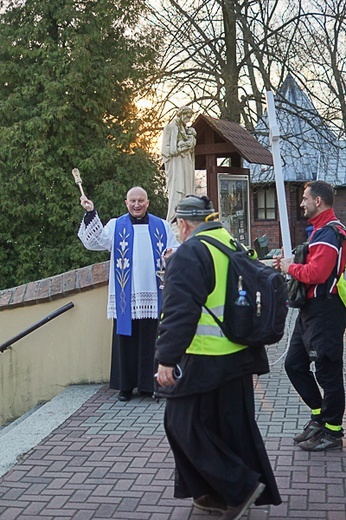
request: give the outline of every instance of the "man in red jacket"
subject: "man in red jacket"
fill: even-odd
[[[338,239],[338,233],[327,223],[333,223],[344,236],[345,231],[332,208],[334,200],[334,188],[324,181],[313,181],[306,183],[301,205],[313,229],[309,239],[308,252],[305,264],[295,264],[293,258],[281,258],[279,265],[283,273],[287,273],[306,285],[306,302],[299,312],[295,325],[285,363],[285,368],[289,378],[298,393],[311,410],[311,419],[306,425],[302,433],[294,437],[294,442],[301,448],[308,451],[316,451],[342,449],[343,443],[343,431],[342,424],[345,407],[345,393],[343,379],[343,338],[346,322],[346,309],[337,292],[336,282],[342,271],[346,260],[346,241]],[[315,364],[316,379],[309,366],[313,360]],[[319,385],[324,392],[321,396]]]

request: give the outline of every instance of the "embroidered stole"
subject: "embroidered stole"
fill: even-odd
[[[116,333],[122,335],[131,336],[132,332],[131,296],[132,282],[133,252],[134,229],[128,213],[116,219],[114,239],[114,257],[115,279],[115,295],[117,319],[117,328]],[[153,254],[154,264],[154,273],[158,270],[162,270],[162,254],[166,247],[167,239],[166,229],[162,220],[152,214],[148,214],[149,225],[148,226]],[[161,306],[162,292],[159,288],[160,280],[156,277],[158,305],[158,313]]]

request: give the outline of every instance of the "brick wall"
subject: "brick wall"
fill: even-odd
[[[298,244],[306,240],[306,229],[307,223],[305,219],[301,220],[297,220],[299,207],[296,201],[300,199],[297,194],[298,186],[287,184],[285,184],[285,192],[287,207],[289,225],[292,244],[293,247]],[[282,241],[280,223],[280,216],[278,210],[277,220],[254,220],[254,210],[253,195],[251,193],[251,228],[252,244],[256,237],[266,234],[268,239],[268,245],[269,249],[282,247]]]
[[[299,213],[300,194],[302,189],[302,185],[296,185],[292,183],[285,183],[285,191],[288,215],[289,226],[291,235],[292,247],[304,242],[307,238],[306,228],[308,224],[306,218],[298,219]],[[254,215],[253,193],[250,197],[251,203],[251,230],[252,244],[256,237],[267,234],[269,250],[275,248],[282,247],[282,242],[279,215],[277,221],[254,221]],[[338,218],[346,225],[346,187],[341,187],[336,189],[336,193],[334,205],[335,212]]]
[[[63,273],[52,277],[29,283],[16,287],[0,291],[0,310],[41,303],[54,300],[101,286],[108,283],[109,271],[109,261],[106,261]]]
[[[334,209],[336,214],[341,221],[346,225],[346,187],[341,187],[343,188],[337,188],[336,191],[335,199],[334,204]]]

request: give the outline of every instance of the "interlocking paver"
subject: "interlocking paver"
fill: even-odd
[[[173,498],[174,461],[163,428],[164,402],[136,396],[128,404],[117,401],[117,393],[105,385],[65,422],[29,452],[6,474],[0,480],[0,520],[66,520],[113,519],[122,520],[204,520],[218,518],[218,513],[210,514],[193,508],[190,500],[177,500]],[[284,503],[276,507],[251,507],[243,520],[281,520],[285,519],[308,520],[346,520],[346,449],[342,452],[308,453],[293,445],[292,436],[303,427],[309,418],[308,411],[291,386],[284,371],[283,361],[294,319],[294,312],[290,311],[285,335],[279,344],[268,348],[271,370],[271,374],[255,379],[257,420],[262,433]]]

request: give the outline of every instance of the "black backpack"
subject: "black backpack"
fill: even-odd
[[[267,266],[258,260],[252,258],[253,251],[245,249],[237,240],[232,237],[229,242],[236,248],[234,250],[215,239],[209,236],[199,234],[196,238],[213,245],[229,257],[227,280],[226,298],[224,310],[224,319],[222,323],[211,310],[205,307],[212,316],[228,339],[234,342],[254,347],[273,344],[279,341],[284,334],[285,322],[288,310],[288,303],[287,284],[283,275],[272,267]],[[234,304],[238,297],[240,285],[242,289],[246,291],[246,295],[249,305],[240,307]]]
[[[305,305],[306,301],[306,288],[304,283],[299,281],[292,277],[288,280],[288,301],[289,307],[294,308],[301,308]],[[295,260],[293,261],[296,263],[305,264],[308,251],[308,242],[303,242],[305,243],[299,245],[294,248],[292,252],[294,255]]]

